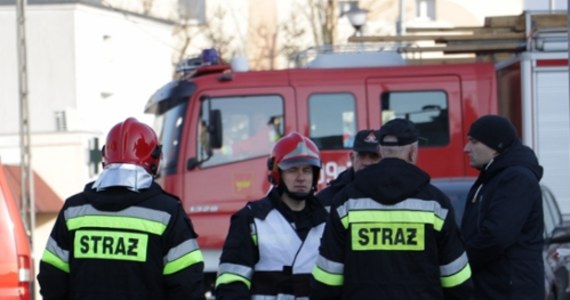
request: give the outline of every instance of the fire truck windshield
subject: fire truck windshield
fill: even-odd
[[[160,171],[161,175],[175,174],[178,160],[181,135],[183,130],[184,121],[184,116],[188,102],[183,102],[162,114],[156,115],[155,124],[155,129],[159,135],[159,138],[162,145],[163,156],[161,164],[161,169]]]

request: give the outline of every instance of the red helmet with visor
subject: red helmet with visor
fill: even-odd
[[[308,138],[296,132],[292,132],[287,135],[276,142],[274,146],[270,157],[268,161],[269,177],[270,182],[275,185],[279,185],[281,177],[279,169],[284,170],[297,166],[310,165],[315,170],[313,180],[313,186],[316,186],[319,178],[321,166],[320,152],[317,146]]]

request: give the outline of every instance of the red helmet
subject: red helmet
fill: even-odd
[[[114,163],[126,163],[135,164],[144,167],[150,173],[155,175],[158,169],[161,155],[161,147],[158,143],[158,139],[153,129],[149,126],[136,120],[135,118],[127,118],[125,121],[117,124],[111,129],[107,136],[106,143],[103,149],[103,164],[106,165]]]
[[[312,165],[314,170],[313,185],[314,187],[318,181],[321,167],[320,152],[318,148],[310,139],[296,132],[292,132],[277,141],[274,146],[270,157],[268,161],[269,177],[270,182],[277,186],[280,182],[280,174],[279,169],[284,170],[295,166],[304,165]]]

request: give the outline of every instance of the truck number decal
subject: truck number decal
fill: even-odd
[[[319,184],[325,184],[329,182],[331,180],[336,179],[338,175],[349,167],[350,166],[343,166],[334,161],[330,161],[325,163],[324,162],[323,168],[322,166],[319,182]]]

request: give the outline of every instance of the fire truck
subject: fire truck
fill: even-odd
[[[544,181],[556,194],[565,213],[570,213],[570,186],[564,182],[570,173],[570,145],[568,85],[568,61],[566,28],[554,32],[550,23],[544,31],[537,15],[525,14],[507,19],[495,19],[494,29],[508,27],[517,34],[510,34],[514,42],[499,34],[499,39],[489,39],[487,33],[471,33],[481,37],[481,41],[467,45],[457,44],[459,34],[444,40],[444,45],[440,46],[443,35],[422,35],[421,39],[431,38],[435,43],[427,48],[396,43],[395,50],[351,53],[328,50],[312,57],[302,66],[283,70],[253,71],[240,70],[222,62],[213,51],[204,51],[200,57],[186,61],[180,77],[159,89],[148,102],[144,111],[154,114],[163,149],[159,183],[168,191],[179,196],[199,235],[199,243],[204,252],[206,271],[211,281],[216,273],[218,261],[228,229],[231,215],[250,201],[262,198],[271,187],[267,179],[267,161],[274,141],[288,132],[296,131],[311,138],[321,150],[322,166],[319,184],[321,188],[349,166],[349,154],[356,131],[367,128],[377,129],[392,118],[406,118],[417,124],[421,137],[418,165],[434,178],[476,176],[477,171],[470,167],[468,159],[463,152],[470,124],[484,114],[503,114],[514,122],[524,142],[534,148],[545,171]],[[417,52],[465,53],[468,47],[472,57],[456,59],[418,59]],[[352,40],[358,45],[368,39],[374,42],[395,37],[359,37]],[[414,52],[417,59],[405,59],[404,54]]]

